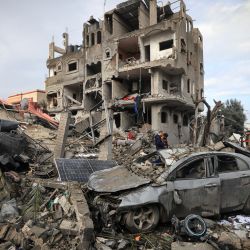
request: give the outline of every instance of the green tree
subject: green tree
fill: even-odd
[[[244,130],[244,124],[246,120],[246,116],[244,112],[244,108],[240,101],[236,99],[230,99],[225,102],[222,107],[222,114],[224,115],[225,119],[225,129],[228,134],[237,133],[242,133]]]

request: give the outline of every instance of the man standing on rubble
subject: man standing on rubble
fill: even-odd
[[[162,140],[163,135],[163,131],[158,131],[160,132],[156,134],[155,139],[155,145],[157,150],[160,150],[165,148],[165,145],[163,141]]]

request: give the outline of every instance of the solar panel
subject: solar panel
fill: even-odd
[[[117,165],[115,161],[96,160],[90,159],[92,160],[86,159],[70,159],[58,158],[60,159],[55,159],[55,162],[59,176],[61,181],[75,181],[79,182],[84,183],[88,182],[89,177],[93,172],[97,171],[111,168]]]

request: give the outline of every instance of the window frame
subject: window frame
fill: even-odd
[[[191,180],[200,180],[212,178],[217,178],[218,176],[216,170],[217,170],[216,161],[215,155],[203,156],[205,155],[197,157],[196,157],[192,159],[189,159],[183,163],[171,172],[167,178],[168,181],[174,181]],[[198,160],[203,160],[205,165],[205,177],[203,178],[178,178],[176,177],[177,171],[181,170],[182,169],[188,165]],[[212,167],[210,163],[212,158],[214,159],[214,166],[212,171],[211,172],[211,167]],[[208,171],[209,169],[209,173],[208,175]],[[213,174],[210,173],[212,172]]]
[[[69,74],[77,72],[79,69],[79,65],[78,60],[71,60],[67,62],[67,74]],[[74,63],[75,63],[76,63],[76,69],[74,70],[69,70],[69,65]]]
[[[249,171],[250,169],[250,167],[248,163],[243,159],[237,156],[233,155],[216,155],[216,173],[217,175],[222,174],[232,173],[245,171]],[[237,164],[238,170],[234,171],[227,171],[221,172],[217,171],[220,169],[218,169],[219,167],[219,163],[218,156],[226,156],[235,158]],[[243,169],[245,170],[239,168],[238,165],[237,159],[238,160],[239,160],[243,162],[244,162],[244,163],[247,167],[247,169]]]
[[[163,51],[171,49],[174,47],[174,39],[168,39],[170,40],[166,40],[159,42],[159,51]],[[172,46],[170,47],[167,46],[168,43],[171,43]],[[169,48],[164,48],[167,47]]]

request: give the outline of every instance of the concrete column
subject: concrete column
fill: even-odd
[[[66,111],[61,113],[60,121],[59,126],[57,133],[56,143],[54,151],[54,158],[63,158],[64,156],[64,152],[66,140],[68,135],[70,119],[70,112]]]
[[[151,75],[151,91],[152,95],[158,95],[159,93],[159,85],[161,84],[160,80],[161,82],[161,76],[160,74],[162,73],[158,70],[152,70]]]
[[[153,25],[157,24],[157,0],[150,0],[150,26]]]
[[[152,130],[154,131],[159,130],[159,123],[160,123],[159,119],[159,115],[160,109],[158,105],[152,105],[151,109],[152,119]]]

